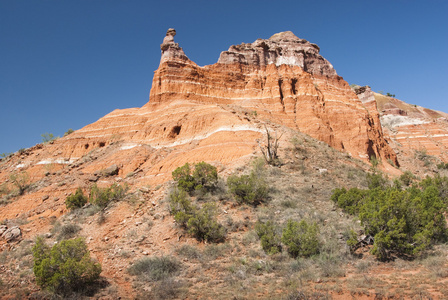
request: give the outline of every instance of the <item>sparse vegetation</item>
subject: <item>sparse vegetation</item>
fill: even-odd
[[[444,169],[444,170],[448,169],[448,163],[440,162],[442,163],[440,163],[437,165],[438,169]]]
[[[10,180],[13,185],[17,187],[17,194],[19,195],[23,195],[26,190],[30,187],[30,178],[27,172],[26,171],[22,171],[20,172],[12,173],[9,177]]]
[[[412,187],[403,190],[395,186],[391,187],[382,185],[369,185],[369,190],[361,190],[354,188],[349,190],[337,189],[333,192],[332,199],[342,209],[351,214],[358,215],[364,227],[365,233],[374,237],[374,244],[372,250],[372,254],[376,255],[378,259],[383,260],[389,259],[392,253],[411,255],[417,255],[435,243],[445,241],[448,236],[448,232],[444,215],[446,211],[446,198],[440,197],[441,191],[433,179],[428,178],[421,184],[422,188]],[[442,181],[439,177],[439,182],[447,182],[446,178]],[[374,180],[378,182],[383,180]]]
[[[319,230],[317,224],[315,223],[308,224],[304,219],[299,222],[291,220],[288,220],[285,228],[282,234],[282,242],[287,246],[287,250],[290,255],[294,257],[308,257],[319,253],[320,243],[318,239]]]
[[[65,201],[67,209],[72,210],[74,209],[83,207],[87,202],[88,199],[84,194],[81,188],[78,188],[75,193],[68,196]]]
[[[179,272],[181,267],[181,263],[173,257],[167,256],[163,256],[159,257],[155,256],[156,257],[143,258],[135,262],[128,270],[129,274],[139,276],[139,279],[143,281],[157,281],[169,278],[173,276]]]
[[[226,233],[225,229],[222,225],[218,223],[216,216],[216,205],[213,203],[205,203],[203,207],[192,216],[188,220],[186,225],[189,233],[195,237],[200,241],[217,242],[222,242],[225,238]]]
[[[205,203],[201,209],[192,204],[187,192],[182,189],[174,189],[169,196],[170,213],[171,213],[178,224],[183,227],[192,235],[200,241],[219,242],[223,241],[225,237],[225,229],[222,225],[218,223],[216,216],[216,205],[213,203]]]
[[[6,152],[4,153],[0,153],[0,158],[5,158],[10,156],[14,153],[10,153]]]
[[[64,133],[64,137],[68,135],[69,135],[74,132],[74,130],[70,128],[71,129],[69,129]]]
[[[266,134],[267,138],[266,145],[262,146],[259,140],[259,146],[265,160],[269,165],[277,166],[281,165],[281,162],[278,155],[279,141],[282,136],[282,135],[278,136],[276,131],[274,135],[274,136],[269,131],[265,125]]]
[[[256,168],[253,169],[249,175],[240,175],[242,176],[233,175],[229,176],[227,180],[227,185],[230,192],[235,198],[238,203],[241,204],[257,205],[267,200],[268,196],[268,186],[266,180],[264,176],[261,172],[257,172]]]
[[[45,133],[41,135],[42,139],[42,143],[46,144],[51,142],[57,139],[59,137],[55,137],[52,133]]]
[[[208,192],[213,191],[216,187],[218,180],[217,169],[213,166],[204,162],[200,162],[194,166],[194,171],[191,170],[189,163],[187,163],[183,166],[178,168],[172,172],[172,177],[177,183],[178,188],[186,191],[191,194],[194,191],[203,191]]]
[[[81,227],[76,224],[74,224],[68,223],[70,224],[65,224],[58,227],[57,229],[59,232],[58,236],[57,234],[57,239],[58,241],[70,239],[76,236],[76,235],[81,229]]]
[[[268,221],[264,223],[258,221],[255,226],[255,229],[260,240],[262,248],[267,254],[274,254],[282,252],[281,237],[281,231],[279,227],[275,225],[272,221]]]
[[[406,186],[410,186],[415,178],[415,176],[410,171],[406,171],[399,178],[402,183]]]
[[[110,203],[114,201],[118,201],[123,200],[126,196],[128,189],[129,189],[127,185],[120,185],[115,183],[111,186],[106,188],[101,188],[94,184],[91,188],[89,198],[90,203],[98,206],[104,209]]]
[[[79,238],[72,240],[65,240],[51,247],[45,244],[44,239],[38,236],[36,243],[32,249],[34,260],[34,266],[33,268],[37,284],[44,288],[61,295],[68,295],[74,292],[86,289],[90,285],[94,284],[99,278],[101,271],[101,265],[95,262],[90,258],[90,254],[83,239]]]

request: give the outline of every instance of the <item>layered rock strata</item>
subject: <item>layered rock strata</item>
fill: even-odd
[[[64,169],[67,174],[79,173],[86,174],[86,180],[93,180],[96,172],[115,164],[119,167],[118,174],[123,177],[136,173],[140,183],[160,183],[170,179],[172,170],[187,162],[209,161],[227,167],[253,155],[259,150],[257,141],[263,138],[266,123],[270,130],[299,130],[355,157],[366,160],[373,156],[389,159],[397,163],[395,154],[384,139],[376,109],[368,109],[343,79],[337,75],[332,65],[319,54],[319,47],[288,32],[279,33],[266,40],[258,40],[251,44],[232,46],[220,56],[217,64],[201,67],[187,58],[181,47],[174,41],[175,29],[169,29],[161,45],[161,56],[160,65],[154,76],[149,102],[142,107],[114,111],[95,122],[51,144],[37,146],[22,154],[19,162],[12,164],[0,174],[0,180],[4,180],[11,171],[27,170],[37,180],[52,170]]]
[[[411,105],[397,99],[375,93],[374,95],[381,117],[381,121],[385,134],[392,142],[396,148],[402,151],[416,151],[435,156],[444,161],[448,161],[448,114],[441,112],[432,110],[415,105]]]
[[[395,154],[383,137],[377,111],[373,109],[369,111],[363,104],[345,81],[336,72],[331,64],[320,55],[318,46],[295,36],[292,32],[281,32],[266,40],[258,39],[254,43],[231,46],[228,51],[222,52],[217,64],[201,67],[187,58],[182,49],[171,40],[162,44],[162,58],[159,68],[155,73],[149,101],[144,107],[151,109],[176,101],[188,101],[200,104],[237,105],[256,112],[261,117],[289,127],[297,129],[327,143],[331,146],[348,152],[356,158],[367,159],[372,156],[390,159],[397,163]]]

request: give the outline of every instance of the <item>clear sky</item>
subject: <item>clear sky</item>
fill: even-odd
[[[42,140],[41,135],[48,132],[60,137],[70,128],[79,129],[118,108],[141,107],[148,101],[152,78],[160,59],[160,45],[167,29],[173,27],[178,32],[175,38],[190,59],[201,65],[214,64],[222,51],[227,50],[230,45],[253,42],[258,38],[267,38],[278,32],[290,30],[298,36],[320,46],[322,55],[332,63],[338,74],[351,84],[369,85],[376,91],[390,92],[406,102],[448,112],[448,1],[444,0],[371,0],[344,1],[294,0],[267,1],[261,0],[191,1],[113,0],[0,0],[0,153],[6,153],[33,146]]]

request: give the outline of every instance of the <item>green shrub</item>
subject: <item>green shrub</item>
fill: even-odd
[[[437,188],[439,192],[439,197],[447,206],[448,204],[448,177],[444,176],[444,177],[439,176],[441,175],[436,175],[435,177],[431,177],[427,176],[425,179],[420,182],[420,187],[424,190],[425,190],[430,187],[433,186]]]
[[[400,181],[406,186],[410,186],[412,182],[415,178],[415,176],[410,171],[406,171],[399,177]]]
[[[101,272],[101,264],[93,262],[84,240],[81,237],[73,240],[66,240],[54,245],[52,248],[45,244],[43,238],[38,237],[35,245],[32,249],[34,260],[34,265],[33,269],[36,279],[38,285],[56,293],[65,295],[75,291],[81,290],[97,281]]]
[[[319,231],[318,227],[316,223],[309,224],[304,220],[297,222],[290,219],[287,223],[286,227],[283,231],[282,238],[282,242],[287,246],[287,250],[289,254],[293,257],[308,257],[313,255],[319,253],[320,243],[318,239]]]
[[[412,187],[404,190],[398,187],[375,188],[367,190],[358,190],[355,194],[352,190],[338,189],[334,191],[332,198],[338,205],[349,213],[358,215],[364,228],[365,233],[374,237],[374,245],[371,251],[380,260],[390,259],[390,254],[394,252],[400,254],[415,255],[419,254],[436,242],[444,242],[448,237],[448,232],[444,215],[446,211],[447,199],[440,196],[446,193],[442,190],[448,185],[448,179],[437,178],[428,178],[420,183],[421,188]],[[345,202],[344,199],[351,199]]]
[[[169,195],[169,207],[171,215],[173,215],[176,222],[183,227],[187,227],[187,223],[189,219],[195,215],[198,209],[192,204],[190,199],[187,193],[184,189],[174,189]]]
[[[340,189],[336,188],[333,192],[331,199],[342,209],[350,214],[355,214],[359,212],[359,206],[360,208],[359,202],[363,200],[366,194],[366,192],[357,188],[352,188],[348,191],[344,188]]]
[[[257,205],[261,203],[267,199],[268,195],[268,187],[266,181],[263,176],[258,176],[253,172],[249,175],[240,175],[242,176],[233,175],[229,176],[227,180],[227,184],[230,192],[235,198],[238,203],[241,204],[243,203],[253,205]]]
[[[100,188],[95,184],[92,186],[89,197],[90,203],[98,206],[104,209],[110,202],[115,201],[123,200],[125,197],[128,190],[128,186],[122,186],[115,183],[111,186],[106,188]]]
[[[88,199],[87,198],[84,194],[81,188],[78,188],[75,193],[68,196],[65,201],[67,209],[73,210],[73,209],[82,207],[86,204]]]
[[[193,191],[195,186],[194,182],[193,177],[191,174],[191,169],[189,163],[186,163],[184,166],[176,168],[172,173],[173,181],[174,179],[177,183],[178,188],[186,191],[189,192]]]
[[[375,155],[371,155],[373,156],[370,156],[370,161],[372,165],[373,168],[375,168],[380,164],[380,160],[378,160],[378,159]]]
[[[172,172],[172,177],[177,183],[177,187],[186,191],[190,193],[194,191],[201,191],[210,192],[217,188],[216,187],[218,182],[217,168],[209,164],[204,162],[199,163],[195,164],[193,173],[188,162],[183,166],[178,168]]]
[[[71,129],[69,129],[64,133],[64,137],[68,135],[69,135],[74,132],[74,130],[70,128]]]
[[[181,226],[185,228],[192,235],[200,241],[221,242],[225,237],[225,229],[222,225],[218,223],[216,216],[216,205],[213,203],[205,203],[201,209],[192,204],[187,192],[182,189],[174,189],[169,196],[169,202],[170,212],[174,217],[175,221]]]
[[[160,257],[155,257],[143,258],[135,262],[127,271],[132,275],[138,275],[144,281],[157,281],[161,280],[166,279],[173,276],[179,272],[181,266],[180,262],[176,259],[171,257],[165,256]]]
[[[201,163],[196,164],[193,174],[193,179],[195,183],[195,189],[200,190],[204,189],[209,192],[215,189],[218,182],[217,168],[211,165],[204,162],[199,162]]]
[[[368,173],[367,176],[367,181],[369,189],[380,188],[384,188],[386,187],[388,182],[386,178],[385,179],[381,173],[374,172],[372,173]]]
[[[272,221],[268,221],[265,223],[258,221],[255,225],[255,230],[257,234],[260,239],[262,248],[267,254],[274,254],[278,253],[282,251],[281,240],[281,235],[278,228],[274,224]]]
[[[437,164],[438,169],[448,169],[448,163],[445,163],[441,162],[440,164]]]
[[[41,134],[42,140],[43,143],[46,144],[59,138],[57,137],[56,137],[51,133],[44,133],[46,134]]]
[[[216,205],[213,203],[205,203],[201,209],[188,220],[187,224],[188,232],[195,237],[200,241],[204,240],[210,242],[220,242],[224,240],[226,232],[224,227],[220,224],[218,222],[216,218]]]

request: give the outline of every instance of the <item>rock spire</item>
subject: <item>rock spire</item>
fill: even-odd
[[[179,45],[179,44],[174,42],[174,37],[176,34],[176,30],[173,28],[169,28],[166,34],[160,47],[162,52],[161,59],[161,63],[168,60],[172,61],[174,60],[178,60],[184,62],[188,60],[188,58],[185,54],[183,50]]]

